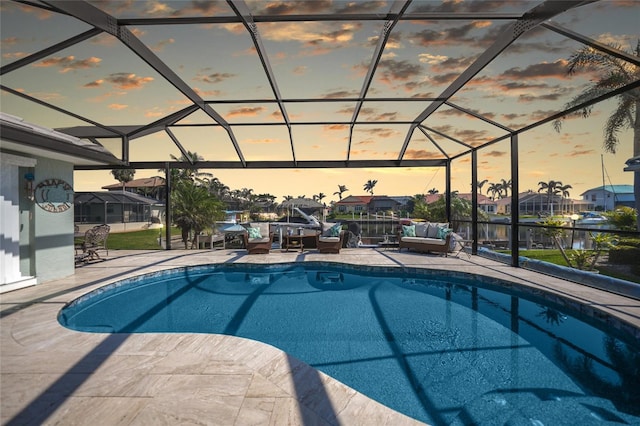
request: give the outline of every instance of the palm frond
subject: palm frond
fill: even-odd
[[[603,146],[606,151],[615,154],[618,143],[619,143],[618,134],[620,130],[626,127],[632,127],[633,123],[630,112],[633,107],[633,101],[629,98],[621,97],[616,109],[607,120],[604,130],[604,137]]]

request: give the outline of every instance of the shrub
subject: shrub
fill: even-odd
[[[609,250],[609,263],[618,264],[627,264],[636,265],[640,256],[640,247],[636,247],[624,245],[617,245]]]
[[[637,213],[635,209],[630,207],[621,207],[610,213],[605,214],[609,221],[611,223],[619,229],[622,230],[636,230],[636,223]]]
[[[636,247],[640,248],[640,238],[628,237],[619,237],[617,245],[621,246],[625,246]]]

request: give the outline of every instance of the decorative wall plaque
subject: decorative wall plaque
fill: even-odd
[[[36,187],[34,193],[36,203],[43,209],[49,212],[56,213],[64,212],[73,206],[73,196],[74,192],[72,187],[66,181],[59,179],[54,178],[50,179],[47,179],[39,183]]]

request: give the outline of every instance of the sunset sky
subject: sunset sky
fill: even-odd
[[[324,123],[350,121],[356,102],[339,100],[358,97],[384,21],[353,21],[256,23],[282,98],[291,100],[311,98],[335,102],[286,102],[297,160],[342,160],[346,159],[350,125]],[[292,152],[288,132],[276,102],[257,102],[275,98],[248,32],[241,23],[187,25],[128,25],[128,29],[190,86],[230,124],[246,161],[291,160]],[[401,20],[393,29],[368,92],[370,98],[414,98],[410,101],[364,101],[359,119],[380,122],[354,126],[350,160],[396,159],[407,134],[408,124],[432,103],[423,99],[440,95],[497,37],[509,19],[458,19],[454,20]],[[116,38],[102,33],[3,76],[2,85],[107,125],[144,125],[186,107],[190,101]],[[596,76],[586,71],[570,76],[567,72],[567,59],[583,45],[545,28],[537,28],[521,37],[450,99],[452,103],[515,130],[558,112]],[[572,186],[571,198],[603,183],[601,160],[605,163],[605,184],[633,184],[633,174],[622,171],[625,161],[632,156],[632,131],[622,131],[617,154],[603,153],[603,125],[617,103],[612,99],[596,105],[590,117],[566,119],[559,133],[549,123],[520,135],[520,190],[537,189],[540,181],[559,180]],[[208,170],[232,189],[251,188],[256,193],[270,193],[279,197],[326,193],[325,202],[337,199],[338,185],[347,185],[347,195],[364,195],[363,185],[370,179],[376,179],[375,195],[414,195],[434,188],[444,192],[445,169],[425,168],[349,169],[307,170]],[[63,15],[13,2],[0,1],[0,23],[2,66],[91,29],[89,25]],[[407,148],[405,159],[444,158],[440,148],[451,156],[464,151],[464,146],[440,136],[445,134],[470,146],[479,146],[505,134],[504,130],[444,104],[423,123],[438,146],[416,129]],[[577,33],[630,51],[640,37],[640,2],[609,0],[573,9],[552,20]],[[233,16],[233,10],[226,2],[156,1],[101,1],[89,2],[119,19],[166,17]],[[366,1],[344,2],[324,0],[300,2],[247,1],[251,14],[388,13],[392,1]],[[239,159],[226,132],[220,126],[183,126],[170,129],[187,149],[209,160],[234,161]],[[432,12],[475,12],[524,13],[540,1],[413,1],[405,13]],[[88,125],[77,119],[29,102],[2,90],[0,100],[1,111],[45,127],[59,128]],[[479,151],[478,179],[493,182],[510,179],[508,139]],[[181,154],[165,132],[131,140],[131,161],[166,161]],[[115,182],[109,171],[75,172],[75,191],[92,191]],[[470,192],[470,156],[453,161],[452,190]],[[199,110],[178,123],[186,125],[215,123]],[[114,138],[99,141],[119,157],[121,143]],[[137,170],[136,178],[162,174],[155,170]],[[233,100],[257,100],[248,104]]]

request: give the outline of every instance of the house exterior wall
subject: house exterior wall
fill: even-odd
[[[4,152],[0,154],[0,293],[36,284],[36,280],[31,271],[31,262],[22,262],[21,255],[25,252],[24,243],[28,248],[31,231],[30,220],[31,212],[28,200],[23,200],[25,193],[24,186],[26,186],[24,176],[26,172],[30,172],[36,164],[35,159],[9,153]]]
[[[35,205],[34,210],[34,219],[35,231],[34,235],[35,245],[35,265],[36,275],[39,283],[74,274],[75,267],[74,258],[74,231],[73,208],[60,212],[53,213]],[[35,170],[34,186],[45,180],[55,178],[63,180],[73,187],[73,165],[69,163],[40,157]]]
[[[55,178],[63,180],[73,186],[73,164],[35,156],[5,152],[1,152],[0,217],[0,231],[2,243],[0,265],[0,292],[5,292],[74,274],[73,219],[73,209],[58,212],[46,211],[32,197],[33,192],[26,189],[27,184],[26,173],[33,174],[32,186],[35,190],[40,182]]]
[[[611,211],[620,206],[628,206],[633,207],[635,203],[634,193],[621,193],[615,194],[607,190],[599,189],[587,190],[583,195],[583,200],[586,202],[592,203],[596,209],[603,209],[606,211]]]

